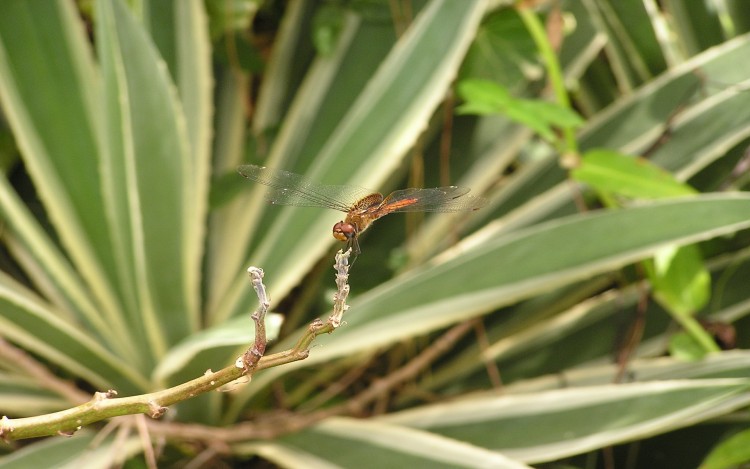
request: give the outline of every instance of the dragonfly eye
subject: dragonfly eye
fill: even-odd
[[[356,237],[356,229],[353,224],[340,221],[334,225],[333,230],[333,235],[337,240],[346,242]]]

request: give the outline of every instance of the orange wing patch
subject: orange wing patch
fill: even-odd
[[[378,208],[378,212],[382,212],[381,216],[394,211],[417,203],[420,200],[416,198],[408,198],[392,202],[387,202],[382,205]]]

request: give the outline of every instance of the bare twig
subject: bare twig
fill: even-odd
[[[342,317],[348,308],[346,302],[350,289],[348,282],[348,277],[349,265],[348,260],[351,253],[351,248],[345,252],[339,250],[336,255],[334,267],[337,273],[336,278],[337,291],[334,296],[333,312],[329,318],[329,322],[335,329],[340,326]]]
[[[489,358],[483,358],[484,363],[487,375],[493,387],[498,390],[501,390],[503,386],[500,371],[495,361]],[[484,352],[490,347],[485,326],[481,317],[474,319],[474,322],[477,340],[480,350],[480,355],[484,357]]]
[[[13,440],[59,434],[69,435],[86,425],[112,417],[144,413],[153,418],[161,417],[169,406],[219,388],[247,374],[304,359],[309,355],[309,347],[318,335],[331,332],[341,325],[341,317],[347,308],[345,303],[349,290],[347,282],[349,265],[348,261],[351,251],[344,253],[340,251],[336,254],[337,291],[334,303],[334,312],[326,323],[318,319],[314,320],[292,349],[271,355],[264,355],[266,344],[264,318],[269,306],[262,280],[262,269],[252,268],[248,270],[261,306],[251,315],[256,327],[255,343],[234,364],[216,372],[208,370],[203,376],[174,387],[153,393],[116,399],[117,392],[111,390],[105,393],[95,393],[94,397],[84,404],[58,412],[34,417],[10,419],[4,415],[0,420],[0,439]],[[149,425],[152,432],[156,427]]]
[[[240,423],[230,427],[219,428],[205,425],[155,422],[148,422],[153,433],[168,435],[168,437],[209,442],[220,440],[226,443],[254,439],[272,439],[282,435],[301,430],[330,417],[342,415],[359,415],[373,402],[385,393],[407,381],[412,380],[438,358],[452,349],[456,342],[469,332],[475,325],[474,321],[466,321],[455,326],[446,332],[412,360],[386,377],[374,382],[366,389],[343,404],[304,415],[286,411],[258,416],[254,421]]]
[[[259,300],[259,306],[251,316],[255,324],[255,340],[253,346],[246,351],[242,358],[243,370],[247,373],[254,369],[257,365],[259,361],[265,353],[267,342],[265,326],[265,319],[270,303],[266,293],[265,287],[262,281],[264,274],[262,269],[255,267],[251,267],[246,271],[250,277],[254,289]]]

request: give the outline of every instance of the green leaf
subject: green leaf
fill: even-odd
[[[690,316],[694,314],[706,305],[710,297],[710,290],[711,278],[703,263],[703,259],[700,252],[696,246],[685,246],[681,248],[671,248],[660,250],[655,256],[648,269],[649,277],[653,287],[655,297],[669,310],[677,314]]]
[[[70,402],[51,390],[40,388],[38,380],[29,377],[22,371],[13,373],[7,372],[0,372],[0,415],[12,415],[18,417],[27,417],[56,411],[72,404]]]
[[[669,345],[669,351],[670,355],[677,359],[687,361],[695,361],[700,360],[707,356],[707,352],[705,348],[691,335],[684,332],[676,334],[670,338]]]
[[[26,263],[38,283],[55,285],[59,295],[69,301],[74,314],[83,316],[116,348],[139,362],[141,350],[123,332],[127,332],[117,284],[118,269],[112,234],[107,223],[107,212],[99,175],[99,144],[102,116],[98,103],[100,84],[91,51],[73,4],[68,2],[28,1],[12,0],[3,4],[3,14],[0,18],[0,89],[4,113],[10,124],[46,214],[62,247],[56,246],[39,228],[28,211],[17,203],[7,184],[3,184],[2,210],[36,265]]]
[[[586,152],[581,159],[580,166],[571,171],[571,176],[576,180],[587,184],[600,193],[635,199],[651,199],[691,195],[697,192],[688,185],[677,181],[673,175],[643,158],[629,156],[610,150],[599,149]]]
[[[482,115],[501,114],[532,129],[546,140],[551,141],[555,139],[554,128],[577,128],[583,124],[583,120],[573,111],[555,104],[538,100],[525,100],[512,97],[507,89],[495,83],[484,80],[468,79],[460,82],[458,86],[458,93],[465,102],[456,109],[459,114],[473,114]]]
[[[128,9],[119,1],[105,0],[98,4],[97,43],[104,84],[105,139],[102,151],[101,174],[112,232],[116,234],[116,252],[124,299],[138,340],[146,341],[146,348],[154,358],[164,355],[169,344],[175,343],[197,327],[198,293],[195,282],[197,240],[191,231],[197,218],[189,213],[194,210],[195,163],[190,149],[187,125],[175,86],[154,45]]]
[[[489,81],[472,79],[459,82],[457,89],[459,96],[465,101],[457,108],[457,112],[464,114],[473,114],[484,115],[501,113],[507,110],[514,100],[507,89],[495,83]]]
[[[422,429],[445,437],[502,453],[507,456],[528,463],[546,462],[583,453],[591,450],[685,427],[731,410],[740,408],[750,403],[750,383],[745,379],[692,380],[597,386],[504,396],[488,393],[446,403],[429,405],[393,414],[379,419],[387,423]]]
[[[518,89],[526,86],[529,79],[533,79],[544,73],[536,57],[537,51],[534,43],[515,9],[511,8],[498,8],[487,12],[483,20],[476,37],[469,50],[462,66],[459,77],[459,82],[469,78],[481,78],[498,82],[510,89]]]
[[[568,128],[573,129],[580,128],[585,122],[580,115],[570,109],[548,101],[540,100],[521,100],[522,107],[525,107],[529,114],[535,114],[553,127],[560,128]]]
[[[746,465],[750,460],[750,430],[744,430],[733,435],[716,445],[706,457],[698,468],[700,469],[730,469]]]
[[[339,467],[377,468],[388,467],[492,468],[513,469],[528,469],[529,466],[507,457],[500,453],[417,429],[380,422],[349,418],[331,418],[312,428],[283,438],[269,446],[248,444],[241,450],[268,456],[279,465],[288,466],[306,455],[313,460],[320,460]]]
[[[148,388],[148,381],[135,367],[128,363],[122,363],[122,358],[108,350],[96,337],[72,321],[65,320],[59,312],[25,287],[10,277],[4,272],[0,272],[0,328],[8,340],[27,349],[85,380],[100,389],[115,387],[123,393],[141,392]]]
[[[697,380],[721,378],[746,378],[746,371],[750,363],[750,352],[743,350],[734,350],[708,355],[700,361],[687,361],[668,356],[653,358],[641,358],[633,360],[629,363],[629,377],[637,382],[661,382],[671,380]],[[506,390],[509,395],[518,395],[559,389],[561,379],[571,388],[610,385],[622,371],[618,364],[603,364],[598,361],[583,366],[568,369],[562,374],[554,373],[531,379],[524,379],[507,385]],[[563,349],[565,344],[551,344],[554,349]],[[534,349],[527,349],[527,353],[537,354]],[[662,341],[661,334],[657,340]]]
[[[95,433],[84,429],[70,438],[50,438],[25,447],[9,455],[0,458],[0,469],[22,469],[34,467],[49,467],[52,463],[56,468],[67,469],[73,469],[82,467],[93,468],[108,468],[121,463],[125,459],[141,452],[142,448],[141,441],[135,436],[119,439],[112,435],[102,438]]]

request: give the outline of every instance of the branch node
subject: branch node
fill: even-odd
[[[148,415],[153,419],[157,419],[164,415],[168,409],[160,405],[154,401],[149,401],[148,405],[149,407],[149,411]]]
[[[118,395],[117,391],[111,389],[105,392],[95,392],[92,400],[95,402],[98,402],[113,398],[117,396]]]
[[[264,271],[260,268],[252,266],[247,269],[248,276],[250,276],[252,285],[255,291],[259,301],[259,307],[251,314],[251,318],[255,324],[255,340],[252,346],[236,361],[235,366],[242,368],[245,374],[249,373],[257,364],[264,354],[267,346],[267,340],[265,326],[265,317],[270,305],[270,300],[268,299],[265,287],[262,281],[264,276]]]
[[[310,332],[316,332],[320,329],[325,325],[321,319],[320,318],[316,318],[309,324],[308,328]]]
[[[254,369],[260,359],[263,355],[263,351],[259,350],[259,348],[255,345],[249,349],[245,352],[241,358],[243,366],[242,367],[245,373],[247,373]]]
[[[351,248],[344,252],[340,250],[336,253],[334,267],[336,271],[336,279],[337,291],[334,295],[334,300],[333,311],[328,321],[334,329],[338,328],[342,322],[342,317],[348,308],[346,304],[346,300],[350,291],[350,287],[347,282],[348,280],[350,264],[348,262],[351,252]]]
[[[16,429],[10,424],[10,419],[4,414],[0,420],[0,438],[7,441],[9,439],[6,437]]]

